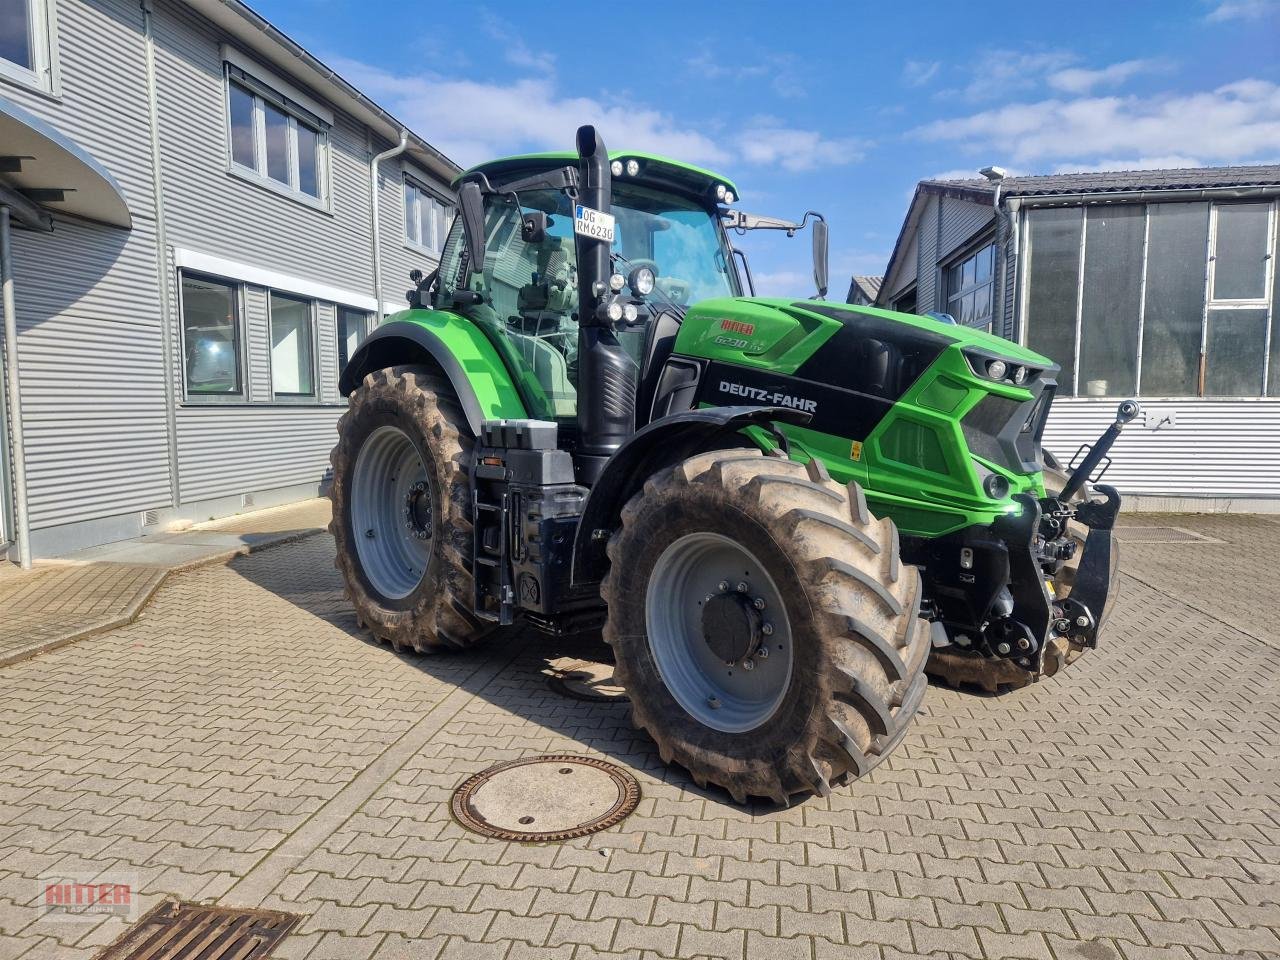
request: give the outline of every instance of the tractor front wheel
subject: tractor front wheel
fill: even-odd
[[[899,561],[896,528],[871,517],[859,487],[835,484],[818,462],[807,465],[738,448],[701,454],[650,478],[622,511],[622,526],[609,543],[610,571],[601,590],[609,608],[605,636],[615,651],[617,680],[628,690],[634,724],[651,734],[663,759],[686,767],[699,785],[719,784],[739,802],[758,795],[785,804],[793,793],[828,792],[832,783],[866,773],[898,745],[928,686],[923,670],[929,647],[929,625],[918,617],[921,591],[918,570]]]
[[[473,530],[469,514],[469,459],[474,439],[449,381],[421,367],[401,366],[371,372],[351,395],[349,407],[338,423],[339,442],[331,453],[333,518],[329,528],[336,540],[336,562],[361,625],[398,650],[458,649],[474,643],[492,629],[471,615]]]

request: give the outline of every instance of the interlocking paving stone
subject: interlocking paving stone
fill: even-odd
[[[332,540],[321,536],[170,578],[136,622],[0,672],[0,956],[89,957],[123,929],[120,919],[72,926],[39,916],[37,878],[61,873],[135,877],[143,910],[169,895],[300,912],[305,919],[277,957],[875,957],[1014,957],[1091,960],[1276,956],[1280,948],[1280,654],[1271,635],[1222,598],[1268,594],[1269,521],[1179,517],[1176,523],[1222,539],[1255,563],[1211,562],[1175,575],[1162,545],[1126,547],[1124,591],[1104,644],[1059,678],[998,698],[935,687],[898,752],[864,781],[783,810],[760,804],[742,809],[662,764],[651,744],[629,727],[626,704],[568,700],[544,683],[548,662],[590,653],[590,647],[523,635],[457,656],[401,657],[361,639],[331,564]],[[563,844],[535,846],[474,838],[450,819],[448,796],[465,777],[503,759],[558,751],[600,756],[634,770],[644,794],[635,815],[612,830]]]

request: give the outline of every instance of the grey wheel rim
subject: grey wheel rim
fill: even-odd
[[[352,530],[362,570],[370,585],[384,597],[394,600],[405,598],[418,586],[426,572],[431,556],[436,523],[435,503],[423,458],[406,433],[394,426],[383,426],[370,433],[356,457],[351,486]]]
[[[648,645],[662,680],[674,699],[699,723],[725,733],[743,733],[759,727],[773,715],[784,698],[791,680],[793,658],[791,630],[781,593],[758,559],[741,544],[720,534],[698,531],[675,540],[659,557],[649,581],[645,601]],[[709,602],[724,604],[735,593],[747,602],[739,604],[750,613],[757,628],[750,633],[754,640],[743,642],[750,652],[730,662],[706,640],[704,610]]]

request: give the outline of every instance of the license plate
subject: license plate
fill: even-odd
[[[576,206],[574,228],[576,234],[613,244],[615,235],[615,216],[578,204]]]

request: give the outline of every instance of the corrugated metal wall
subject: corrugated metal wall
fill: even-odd
[[[434,185],[443,197],[451,196],[441,184],[426,175],[422,170],[400,158],[392,158],[381,165],[379,181],[379,201],[382,272],[382,299],[393,312],[407,308],[406,293],[411,287],[410,272],[417,268],[427,275],[438,266],[438,260],[423,254],[406,244],[404,197],[404,179],[406,171],[421,182]],[[393,145],[374,137],[374,153],[389,149]]]
[[[940,218],[938,245],[935,263],[945,260],[962,247],[969,243],[983,229],[990,226],[994,213],[990,204],[981,204],[955,197],[939,197]]]
[[[1280,494],[1280,400],[1164,400],[1141,401],[1145,416],[1127,427],[1112,450],[1113,465],[1104,478],[1124,493],[1166,496],[1274,498]],[[1060,398],[1054,402],[1045,437],[1045,446],[1067,462],[1082,443],[1093,443],[1115,416],[1116,400]],[[1174,425],[1148,430],[1146,423],[1157,423],[1167,415],[1174,416]]]
[[[917,300],[915,312],[922,315],[938,309],[936,299],[939,223],[939,198],[935,195],[930,195],[926,200],[917,231]]]
[[[165,406],[162,313],[157,283],[156,232],[151,187],[150,147],[140,6],[128,0],[94,0],[57,5],[61,101],[53,101],[8,85],[2,92],[89,149],[123,187],[134,221],[132,232],[58,218],[53,234],[14,232],[15,285],[31,523],[34,531],[156,507],[170,500]]]

